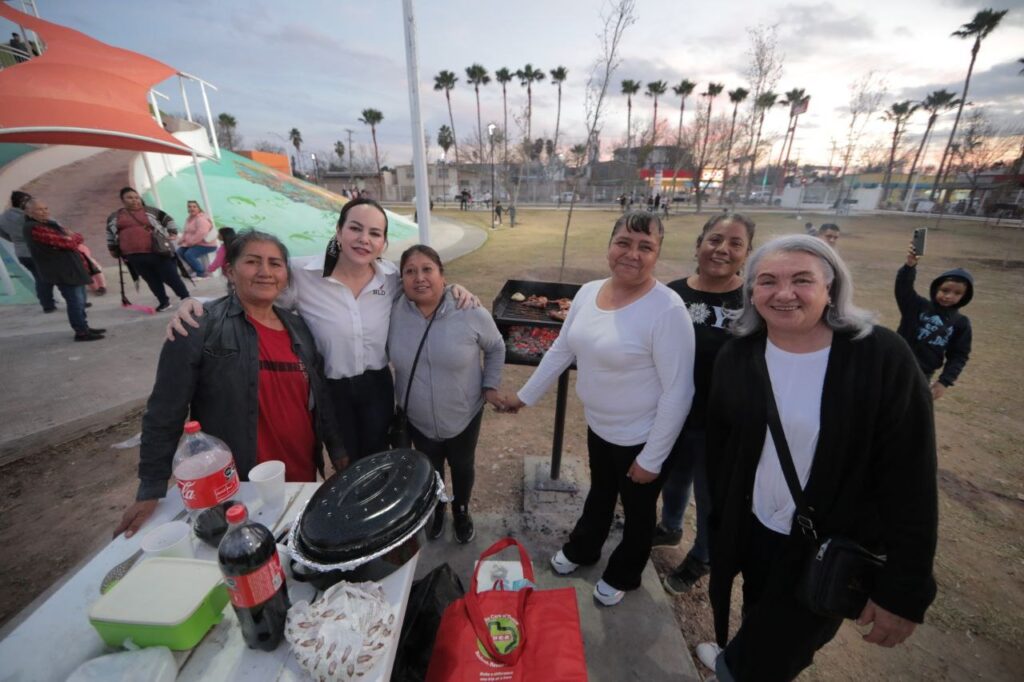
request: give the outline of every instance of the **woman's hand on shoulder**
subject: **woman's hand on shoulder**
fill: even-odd
[[[480,307],[481,303],[478,297],[473,294],[464,287],[458,284],[451,285],[451,292],[459,309],[473,308]]]
[[[627,473],[627,477],[633,482],[639,484],[645,484],[653,482],[658,477],[657,473],[651,472],[645,469],[634,460]]]
[[[871,630],[862,637],[865,641],[889,648],[896,646],[906,640],[913,632],[916,627],[916,623],[890,612],[879,606],[869,599],[857,621],[858,625],[865,626],[873,623]]]
[[[165,338],[169,341],[175,341],[177,336],[188,337],[187,325],[193,328],[199,328],[200,324],[198,320],[204,313],[203,304],[193,298],[189,298],[182,301],[174,315],[168,323],[165,332]]]
[[[124,532],[125,538],[131,538],[138,530],[149,518],[153,513],[159,501],[158,499],[138,501],[134,503],[126,509],[118,525],[113,532],[113,538]]]

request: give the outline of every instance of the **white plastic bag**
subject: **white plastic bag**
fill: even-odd
[[[122,652],[106,655],[84,662],[69,677],[66,682],[172,682],[176,679],[178,670],[174,656],[167,647],[152,647],[133,651]]]
[[[284,635],[301,667],[309,673],[314,680],[356,680],[369,673],[391,645],[396,624],[396,617],[379,584],[371,582],[359,583],[340,582],[329,589],[313,604],[300,600],[289,609]]]

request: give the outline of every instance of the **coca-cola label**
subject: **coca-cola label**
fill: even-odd
[[[245,575],[225,577],[225,581],[232,604],[237,607],[250,608],[265,602],[275,595],[285,581],[285,577],[280,562],[278,554],[275,552],[269,560],[256,570]]]
[[[196,509],[206,509],[214,506],[231,498],[239,490],[239,480],[232,462],[222,469],[202,478],[187,480],[176,480],[185,507],[191,510]]]

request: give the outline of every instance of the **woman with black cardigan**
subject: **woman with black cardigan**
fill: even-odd
[[[871,627],[864,640],[884,646],[896,646],[912,633],[936,594],[932,569],[937,533],[936,455],[932,403],[927,384],[908,347],[894,332],[872,325],[870,315],[852,305],[852,281],[839,256],[823,241],[802,235],[779,238],[763,246],[750,258],[743,288],[744,307],[732,330],[739,337],[727,343],[716,360],[708,411],[707,461],[712,500],[710,592],[718,644],[699,644],[698,658],[715,668],[719,680],[790,680],[811,663],[815,652],[833,638],[843,620],[816,615],[797,599],[797,585],[807,556],[815,548],[794,523],[794,505],[767,422],[768,391],[772,391],[806,505],[812,509],[819,537],[842,535],[888,558],[857,621]],[[737,573],[743,576],[743,620],[733,639],[728,638],[731,589]]]

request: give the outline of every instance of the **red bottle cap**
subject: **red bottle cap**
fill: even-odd
[[[193,434],[199,432],[201,428],[200,422],[193,420],[185,423],[184,430],[185,434]]]
[[[226,520],[231,525],[236,525],[244,522],[247,518],[247,510],[244,504],[235,504],[229,508],[226,514]]]

